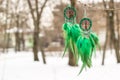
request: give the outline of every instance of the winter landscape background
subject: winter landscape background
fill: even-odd
[[[0,0],[0,80],[120,80],[119,74],[120,72],[120,4],[120,0]],[[92,20],[93,24],[92,29],[99,37],[100,48],[97,48],[96,52],[93,54],[92,61],[92,66],[93,67],[84,69],[82,73],[79,76],[78,74],[81,68],[82,64],[81,60],[79,60],[79,64],[77,66],[73,57],[73,56],[70,51],[67,51],[67,52],[64,57],[62,57],[64,49],[64,40],[63,35],[62,26],[64,22],[64,16],[63,12],[65,7],[70,4],[75,7],[77,11],[77,16],[76,21],[78,24],[83,17],[84,13],[84,6],[86,3],[87,7],[87,17],[88,17]]]

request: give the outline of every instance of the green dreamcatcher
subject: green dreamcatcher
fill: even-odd
[[[71,50],[77,62],[76,63],[78,62],[78,51],[77,53],[78,50],[77,49],[76,42],[78,38],[81,34],[81,33],[80,29],[79,24],[76,23],[76,9],[75,8],[71,6],[67,6],[64,10],[64,13],[65,23],[64,23],[62,28],[63,28],[64,35],[65,41],[65,47],[63,57],[68,48]]]
[[[76,64],[78,64],[78,62],[79,58],[80,58],[83,64],[79,73],[80,74],[82,72],[85,67],[89,67],[89,69],[92,65],[92,55],[94,50],[95,52],[97,45],[98,47],[99,40],[97,35],[93,32],[92,33],[91,27],[92,29],[92,20],[89,18],[87,18],[86,10],[86,6],[84,9],[84,19],[83,17],[78,25],[76,22],[76,9],[73,7],[69,6],[64,9],[65,24],[64,22],[62,29],[63,27],[65,42],[65,47],[63,57],[65,53],[68,48],[70,48],[76,60]]]
[[[93,33],[91,29],[92,27],[92,20],[89,18],[87,18],[86,10],[86,6],[84,6],[84,18],[82,18],[79,24],[80,27],[82,31],[81,30],[82,33],[81,34],[83,35],[79,36],[79,37],[76,43],[78,52],[79,55],[83,64],[79,73],[80,74],[86,66],[90,68],[92,65],[92,55],[94,50],[95,52],[97,45],[98,47],[99,41],[98,37],[94,32]]]
[[[74,24],[76,21],[76,9],[73,7],[69,5],[64,9],[64,14],[65,22],[70,22]]]

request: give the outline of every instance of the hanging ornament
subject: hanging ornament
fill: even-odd
[[[92,26],[92,22],[91,19],[87,18],[83,18],[80,22],[80,25],[79,23],[81,30],[82,28],[82,30],[87,32],[88,30],[89,32]]]
[[[91,61],[92,57],[93,51],[95,51],[97,46],[99,45],[99,40],[97,35],[93,32],[92,33],[91,27],[92,29],[92,20],[89,18],[87,18],[86,9],[86,5],[84,8],[84,19],[83,17],[78,25],[76,22],[76,10],[75,8],[71,6],[67,6],[64,10],[64,13],[65,23],[64,23],[62,28],[64,33],[65,43],[65,47],[63,57],[65,54],[66,50],[67,52],[68,47],[72,52],[76,60],[76,64],[78,64],[78,61],[80,57],[83,64],[79,73],[80,74],[83,70],[85,67],[89,67],[89,69],[92,65],[92,59]]]
[[[73,7],[69,5],[64,9],[64,14],[65,22],[70,22],[75,23],[76,19],[75,21],[76,17],[76,9]]]
[[[98,42],[99,42],[98,36],[94,33],[93,33],[91,29],[92,27],[92,20],[89,18],[87,18],[86,9],[86,4],[84,7],[84,18],[82,18],[79,24],[81,31],[82,29],[81,34],[83,35],[79,36],[79,37],[76,43],[78,52],[78,54],[80,57],[83,64],[79,73],[80,74],[86,66],[90,68],[92,65],[92,59],[91,61],[92,57],[93,51],[95,51],[97,46],[98,46]]]
[[[64,10],[65,24],[64,22],[63,27],[65,42],[65,47],[63,57],[65,53],[68,48],[71,50],[77,62],[76,61],[76,65],[78,61],[78,51],[77,53],[78,50],[77,49],[76,42],[78,38],[81,34],[80,28],[78,23],[77,25],[76,22],[76,9],[74,7],[70,6],[69,6],[64,9]]]

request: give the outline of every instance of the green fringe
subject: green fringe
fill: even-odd
[[[90,33],[88,37],[83,36],[82,33],[82,32],[78,24],[73,24],[69,22],[65,23],[64,23],[62,28],[64,33],[65,43],[65,47],[63,55],[64,56],[68,48],[70,48],[70,49],[72,52],[76,60],[76,63],[77,65],[80,57],[83,64],[79,73],[80,74],[83,70],[85,67],[89,67],[89,69],[92,65],[92,57],[93,51],[96,51],[96,47],[100,46],[99,45],[99,39],[97,35],[95,33],[91,32]]]
[[[80,28],[78,24],[74,24],[72,27],[70,33],[71,31],[71,37],[74,42],[76,42],[79,36],[81,36],[81,32]]]
[[[64,33],[65,43],[65,47],[63,55],[64,57],[66,50],[67,52],[68,46],[69,48],[70,38],[70,34],[71,24],[70,23],[67,23],[63,24],[63,28],[62,26]]]
[[[63,24],[63,28],[65,41],[65,47],[63,55],[64,56],[68,48],[70,48],[70,49],[72,52],[76,60],[76,65],[78,62],[78,50],[77,49],[76,42],[78,38],[81,34],[81,32],[80,28],[78,24],[73,24],[68,22],[68,23]]]
[[[78,39],[76,45],[77,45],[78,53],[80,57],[83,64],[79,73],[80,74],[86,66],[90,68],[92,65],[92,55],[94,50],[95,52],[97,45],[98,47],[99,41],[98,37],[95,33],[91,32],[89,36],[90,37],[80,36]]]

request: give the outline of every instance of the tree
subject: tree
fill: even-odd
[[[20,4],[20,0],[18,0],[13,4],[14,6],[14,10],[12,14],[11,14],[13,17],[10,17],[14,19],[17,31],[16,29],[15,34],[15,51],[18,52],[16,51],[21,51],[21,43],[22,39],[21,41],[20,31],[22,19],[25,19],[22,17],[22,13],[20,12],[23,12],[19,9],[20,7],[19,8]],[[14,15],[15,16],[13,16],[13,15]],[[11,18],[11,20],[12,20],[12,19]]]
[[[3,52],[6,52],[6,48],[7,36],[7,32],[6,32],[8,25],[8,10],[9,4],[9,0],[6,0],[6,13],[5,11],[6,17],[6,26],[4,28],[4,33],[5,31],[4,35],[5,47],[3,47]]]
[[[120,63],[120,56],[119,50],[119,46],[118,42],[119,44],[119,39],[116,38],[115,35],[116,37],[115,32],[116,32],[115,29],[115,25],[113,24],[115,24],[114,20],[115,12],[114,8],[115,10],[114,5],[114,0],[110,0],[108,4],[104,1],[106,0],[103,0],[104,8],[105,8],[107,23],[107,27],[109,27],[105,30],[108,30],[106,34],[106,38],[107,38],[106,41],[107,42],[108,38],[109,39],[110,39],[110,43],[112,43],[109,45],[113,45],[115,51],[117,62]],[[105,42],[104,49],[103,54],[102,65],[104,65],[104,61],[105,55],[106,45],[107,45]],[[109,33],[109,37],[108,36],[108,31]],[[108,9],[108,7],[109,7],[109,8]]]
[[[45,2],[43,3],[43,5],[41,6],[41,10],[39,11],[38,0],[34,0],[35,1],[35,10],[33,8],[32,4],[31,4],[31,0],[27,0],[32,17],[33,20],[33,24],[34,24],[34,33],[33,33],[33,40],[34,40],[34,43],[33,44],[34,61],[39,61],[39,58],[38,59],[39,43],[41,44],[41,41],[39,41],[39,33],[40,31],[39,32],[40,20],[43,10],[48,0],[45,0]],[[42,53],[43,62],[46,63],[46,60],[45,60],[45,54],[44,54],[44,51],[41,45],[40,45],[40,49]],[[34,13],[36,13],[34,14]],[[34,11],[33,10],[34,10]],[[35,12],[34,12],[35,11]]]

